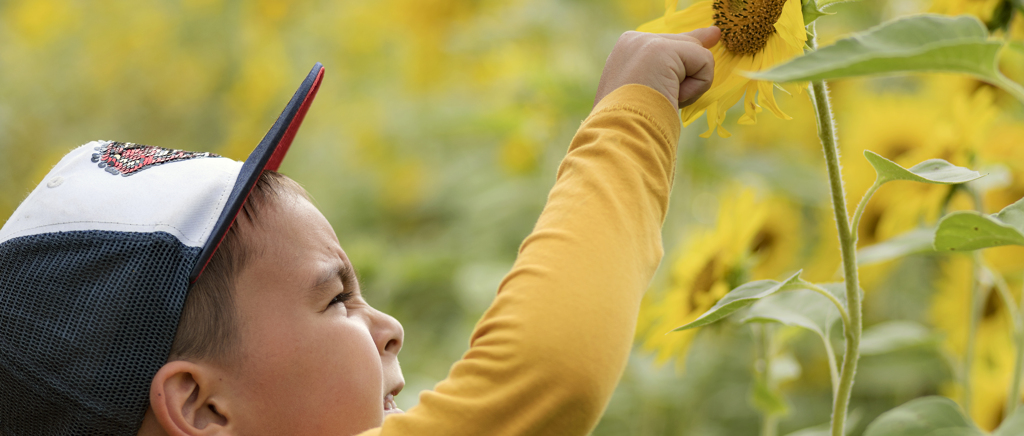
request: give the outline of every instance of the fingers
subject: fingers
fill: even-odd
[[[685,70],[685,76],[679,86],[679,91],[678,95],[679,107],[683,107],[693,103],[703,94],[710,89],[714,76],[714,57],[708,49],[694,44],[680,44],[677,49],[677,54],[682,62]]]
[[[710,48],[716,44],[721,37],[721,30],[715,26],[712,26],[703,28],[684,33],[681,35],[687,35],[696,39],[706,48]]]
[[[710,48],[718,42],[721,36],[721,32],[719,28],[711,25],[710,27],[702,28],[688,32],[675,34],[671,33],[659,33],[658,35],[665,38],[674,40],[692,42],[699,44],[706,48]]]
[[[626,32],[622,35],[606,61],[595,98],[595,106],[606,95],[624,85],[633,84],[645,85],[661,93],[674,105],[689,105],[709,89],[714,77],[714,57],[708,47],[714,46],[720,38],[720,31],[716,26],[678,34],[654,34],[639,32]]]

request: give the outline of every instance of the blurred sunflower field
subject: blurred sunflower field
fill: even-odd
[[[631,363],[594,435],[836,435],[833,403],[843,396],[847,434],[987,435],[1006,421],[1024,422],[1018,410],[1024,328],[1024,206],[1015,203],[1024,196],[1024,120],[1018,84],[1024,82],[1024,4],[1019,0],[714,0],[460,0],[297,1],[239,0],[120,1],[0,0],[0,224],[68,149],[102,138],[246,158],[315,61],[327,66],[323,85],[282,170],[307,188],[336,231],[357,270],[369,303],[401,320],[407,333],[402,359],[407,388],[396,400],[401,409],[415,406],[418,392],[438,383],[468,346],[469,335],[536,220],[572,135],[590,110],[604,60],[620,34],[631,29],[673,33],[718,23],[724,40],[716,48],[716,87],[681,115],[684,122],[675,188],[663,235],[667,254],[644,301]],[[837,146],[831,176],[823,163],[822,140]],[[833,203],[848,202],[847,228],[837,227]],[[857,264],[839,254],[856,242]],[[853,371],[847,362],[849,341],[857,343]],[[926,423],[914,434],[900,416]],[[997,435],[1023,435],[1010,422]],[[896,33],[908,47],[884,43]]]

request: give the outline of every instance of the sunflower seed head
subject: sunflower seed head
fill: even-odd
[[[721,29],[723,42],[728,50],[734,53],[745,55],[753,55],[764,48],[769,37],[776,32],[774,25],[780,17],[786,0],[714,0],[713,4],[715,25]]]

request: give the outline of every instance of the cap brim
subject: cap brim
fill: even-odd
[[[264,137],[244,162],[228,200],[208,239],[190,276],[190,282],[194,282],[203,272],[244,205],[251,191],[264,171],[276,171],[279,167],[290,147],[296,133],[319,88],[323,76],[324,68],[318,61],[313,67],[276,121]]]

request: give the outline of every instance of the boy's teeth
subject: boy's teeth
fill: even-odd
[[[383,406],[385,411],[391,411],[398,412],[401,410],[397,408],[397,405],[394,400],[394,396],[391,394],[387,394],[384,398],[384,402]]]

